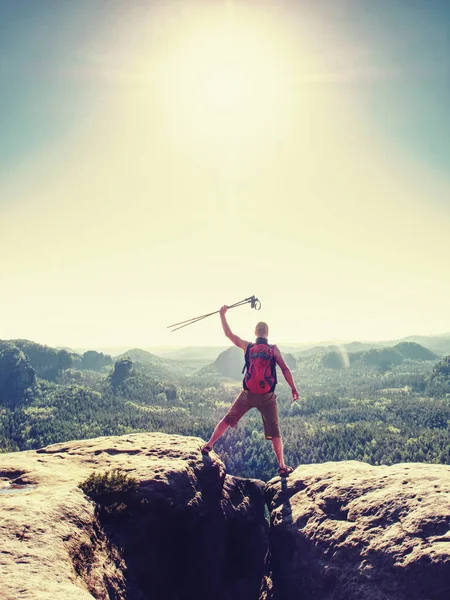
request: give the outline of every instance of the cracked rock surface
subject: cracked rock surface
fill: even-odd
[[[287,479],[272,479],[266,486],[266,496],[271,516],[271,565],[273,582],[280,600],[447,600],[450,596],[450,467],[430,464],[403,464],[375,467],[355,461],[300,466]]]
[[[264,557],[268,546],[267,523],[264,517],[263,483],[226,476],[224,465],[214,453],[204,458],[199,449],[203,442],[199,438],[153,433],[142,433],[57,444],[38,450],[0,455],[0,564],[2,600],[32,599],[37,600],[82,600],[86,599],[143,600],[157,598],[161,600],[212,600],[258,600]],[[117,468],[138,480],[138,488],[134,495],[132,508],[119,516],[104,516],[78,486],[94,471],[100,473]]]

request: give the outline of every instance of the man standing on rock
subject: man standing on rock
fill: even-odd
[[[245,373],[242,390],[225,416],[217,425],[210,439],[201,449],[203,454],[209,454],[214,444],[225,432],[229,426],[235,427],[243,415],[251,408],[257,408],[261,414],[264,428],[265,438],[271,440],[279,465],[279,472],[281,476],[286,476],[294,469],[284,464],[283,446],[278,423],[278,415],[276,397],[274,392],[277,381],[276,372],[276,364],[280,367],[284,377],[291,388],[293,402],[297,401],[299,397],[290,369],[286,364],[277,345],[268,345],[268,325],[262,321],[257,324],[255,330],[256,341],[253,343],[243,340],[232,332],[225,315],[229,307],[223,306],[220,310],[220,318],[225,335],[237,346],[245,352]]]

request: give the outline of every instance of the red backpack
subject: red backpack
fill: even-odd
[[[243,381],[243,388],[255,394],[261,394],[269,392],[273,392],[277,383],[276,362],[273,347],[266,343],[261,343],[257,340],[256,344],[250,343],[246,349],[245,358],[245,364],[242,372],[245,373]]]

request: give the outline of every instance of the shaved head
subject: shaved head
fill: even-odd
[[[269,330],[267,323],[263,322],[259,322],[256,324],[255,331],[255,335],[258,337],[268,338],[268,334]]]

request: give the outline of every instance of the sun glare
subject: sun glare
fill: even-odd
[[[226,142],[243,144],[246,151],[281,131],[288,125],[290,94],[296,59],[293,40],[288,33],[286,24],[254,9],[222,4],[216,6],[214,10],[194,11],[190,17],[179,22],[166,44],[160,78],[162,98],[168,120],[179,139],[189,144],[193,141],[221,145],[222,151],[227,152]]]

